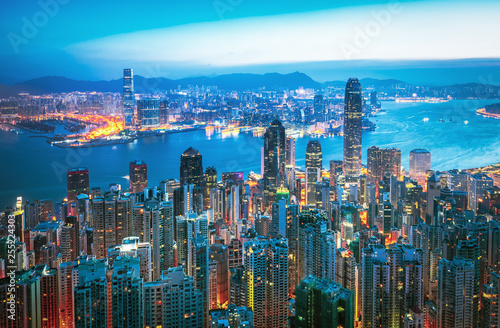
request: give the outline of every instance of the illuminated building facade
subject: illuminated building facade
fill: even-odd
[[[143,161],[137,160],[129,163],[129,173],[130,185],[129,190],[130,188],[131,193],[138,193],[143,192],[146,187],[148,182],[147,177],[147,164]]]
[[[431,154],[428,150],[422,149],[415,149],[410,152],[410,161],[409,174],[411,179],[417,180],[419,185],[425,188],[426,184],[425,185],[426,179],[426,172],[431,169]]]
[[[276,119],[268,127],[264,136],[264,202],[267,208],[274,201],[277,188],[285,184],[286,151],[286,140],[285,129],[280,121]]]
[[[289,137],[286,138],[286,165],[291,165],[289,166],[295,167],[295,138],[289,136]]]
[[[362,143],[362,94],[361,85],[358,79],[354,78],[350,78],[346,84],[344,109],[343,156],[343,171],[345,176],[349,178],[358,178],[361,173]]]
[[[180,183],[181,187],[187,184],[192,184],[200,188],[204,187],[203,186],[203,173],[202,156],[199,151],[193,148],[194,147],[190,147],[181,155],[180,164]]]
[[[73,168],[67,170],[67,195],[69,203],[75,202],[78,195],[83,194],[89,195],[90,190],[89,187],[89,172],[87,168]]]
[[[270,240],[264,239],[255,239],[245,243],[245,279],[246,285],[247,307],[253,311],[254,315],[254,326],[257,328],[283,328],[288,327],[288,248],[287,239],[278,237]]]
[[[381,148],[374,146],[367,149],[367,175],[368,181],[377,184],[382,180],[387,172],[391,175],[399,178],[401,169],[401,151],[396,148]]]
[[[160,101],[157,99],[145,99],[137,101],[137,118],[139,125],[143,128],[154,128],[160,126]]]
[[[131,127],[134,125],[135,117],[134,94],[133,71],[132,69],[124,69],[123,84],[123,113],[124,117],[125,127]]]
[[[474,307],[473,303],[474,293],[474,263],[461,257],[456,257],[451,261],[441,258],[438,271],[437,310],[436,328],[474,327],[473,323]]]
[[[295,307],[296,311],[294,319],[294,327],[301,328],[318,328],[337,327],[354,328],[354,317],[355,299],[353,291],[342,287],[341,285],[329,279],[323,279],[310,275],[301,281],[296,290]]]
[[[469,176],[469,208],[475,212],[480,208],[481,208],[483,203],[486,190],[487,190],[493,187],[493,179],[485,174],[474,174]]]

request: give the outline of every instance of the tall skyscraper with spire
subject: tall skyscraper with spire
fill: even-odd
[[[134,94],[133,71],[132,69],[124,69],[123,82],[123,111],[124,117],[125,127],[130,127],[134,125]]]
[[[344,175],[350,178],[358,177],[361,173],[362,138],[362,95],[361,84],[357,78],[350,78],[347,83],[345,93],[344,118],[344,128],[343,132],[344,136],[343,147],[343,159]]]

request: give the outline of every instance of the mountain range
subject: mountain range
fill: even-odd
[[[143,93],[173,89],[190,85],[207,86],[216,86],[221,89],[228,90],[247,90],[263,88],[267,90],[284,89],[296,89],[300,87],[318,89],[322,87],[345,87],[346,81],[332,81],[321,83],[315,81],[304,73],[297,72],[288,74],[271,73],[261,74],[243,74],[237,73],[208,77],[204,76],[184,78],[175,80],[160,77],[148,78],[138,75],[134,75],[134,88],[136,93]],[[87,81],[75,80],[59,76],[45,76],[10,85],[0,84],[0,98],[6,98],[15,96],[22,92],[27,92],[34,95],[38,95],[54,93],[65,93],[77,91],[84,92],[94,91],[99,92],[123,92],[123,79],[118,79],[107,81]],[[409,84],[403,81],[392,79],[383,80],[367,78],[361,80],[362,86],[380,89],[408,86]],[[460,86],[474,87],[474,85],[483,86],[479,84],[467,84]],[[490,86],[497,91],[499,86]],[[435,87],[441,89],[447,87]],[[455,84],[454,88],[459,87]]]

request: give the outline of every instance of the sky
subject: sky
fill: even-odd
[[[203,75],[211,76],[230,73],[303,72],[320,81],[343,80],[351,76],[381,78],[397,78],[413,83],[444,84],[487,81],[494,84],[500,84],[500,19],[500,2],[496,0],[461,1],[457,0],[420,1],[340,0],[227,0],[153,1],[37,0],[0,1],[0,83],[10,84],[41,76],[56,75],[85,80],[115,79],[120,77],[123,68],[130,67],[137,74],[150,77],[178,78]]]

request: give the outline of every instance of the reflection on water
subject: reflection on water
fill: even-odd
[[[50,146],[40,137],[32,138],[30,133],[18,135],[11,132],[0,131],[0,150],[3,160],[0,165],[0,206],[5,206],[14,202],[18,194],[29,200],[49,198],[58,200],[65,195],[65,172],[66,168],[86,166],[90,169],[90,185],[108,189],[110,183],[120,183],[127,189],[128,162],[137,159],[144,160],[148,165],[148,183],[154,185],[167,178],[179,178],[180,154],[190,146],[197,148],[203,156],[203,167],[215,166],[220,176],[220,172],[240,170],[247,174],[251,171],[260,172],[260,150],[263,145],[262,135],[263,129],[256,135],[217,128],[166,135],[138,140],[129,144],[83,149],[66,149]],[[381,147],[399,147],[402,152],[402,166],[408,168],[409,151],[416,148],[426,148],[432,152],[432,168],[437,170],[476,167],[500,161],[500,120],[486,118],[475,114],[477,107],[499,101],[452,101],[447,103],[405,103],[383,102],[382,106],[387,112],[374,118],[377,126],[376,132],[363,132],[363,162],[366,163],[366,149],[373,145]],[[322,145],[324,167],[328,167],[328,161],[342,159],[343,137],[319,138]],[[308,138],[296,134],[296,165],[303,166]]]

